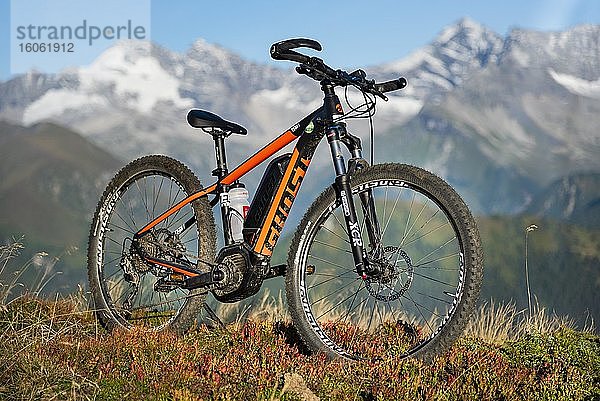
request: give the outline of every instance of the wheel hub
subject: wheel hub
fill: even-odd
[[[186,249],[178,235],[166,229],[161,229],[149,233],[137,240],[137,250],[133,243],[130,249],[130,253],[134,268],[138,273],[142,274],[152,270],[155,275],[160,276],[164,276],[154,264],[146,262],[142,255],[146,255],[150,257],[170,261],[182,258],[185,256]]]
[[[411,260],[408,254],[402,248],[391,246],[383,247],[383,255],[371,262],[378,272],[376,276],[369,277],[364,280],[367,289],[371,296],[378,300],[386,302],[392,301],[401,297],[410,287],[412,283],[414,268]]]

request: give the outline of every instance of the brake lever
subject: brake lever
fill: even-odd
[[[381,92],[373,88],[370,92],[379,97],[385,101],[388,101],[389,99],[388,97]]]
[[[385,101],[389,100],[387,96],[383,95],[385,94],[377,89],[376,90],[375,81],[373,80],[364,80],[364,82],[365,90],[379,97]]]

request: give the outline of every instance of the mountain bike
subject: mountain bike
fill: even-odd
[[[363,158],[361,139],[347,130],[346,119],[373,117],[377,98],[387,100],[385,93],[404,88],[408,82],[402,78],[380,84],[368,79],[362,69],[350,73],[329,67],[320,58],[300,53],[296,48],[323,49],[317,41],[299,38],[272,44],[271,57],[298,63],[295,71],[318,82],[323,93],[323,104],[229,172],[224,140],[232,134],[247,135],[246,128],[206,111],[192,108],[187,115],[188,124],[213,136],[216,162],[214,183],[204,188],[190,169],[175,159],[160,155],[141,157],[122,168],[108,185],[97,206],[90,232],[88,254],[89,283],[100,322],[108,329],[144,326],[157,330],[171,329],[181,333],[191,328],[209,296],[223,303],[237,302],[256,294],[265,280],[284,276],[287,302],[292,321],[303,342],[314,352],[324,352],[329,358],[368,359],[434,356],[448,347],[463,330],[477,300],[483,272],[483,258],[477,226],[465,203],[445,181],[422,169],[400,163],[372,164]],[[287,264],[271,265],[271,257],[319,143],[326,137],[335,175],[334,182],[319,195],[306,212],[291,241]],[[241,178],[295,140],[293,150],[271,159],[250,203]],[[335,88],[359,90],[365,102],[345,112]],[[224,245],[217,251],[213,207],[220,209]]]

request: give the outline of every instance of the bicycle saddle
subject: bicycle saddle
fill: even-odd
[[[241,135],[247,135],[247,130],[238,124],[225,120],[213,113],[198,109],[191,109],[187,115],[187,121],[189,125],[195,128],[216,128],[229,133],[233,133]]]

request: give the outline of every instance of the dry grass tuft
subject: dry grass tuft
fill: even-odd
[[[515,303],[497,303],[492,300],[483,304],[475,313],[468,324],[465,332],[466,336],[482,340],[490,344],[500,345],[508,341],[515,341],[529,334],[549,335],[563,329],[579,330],[592,334],[595,330],[593,319],[589,320],[583,328],[578,328],[574,320],[566,316],[560,316],[553,312],[549,312],[547,308],[539,304],[537,297],[532,307],[531,315],[525,310],[517,310]]]
[[[467,326],[465,333],[466,336],[480,339],[491,344],[501,344],[514,338],[515,332],[515,325],[517,318],[522,312],[517,312],[515,304],[497,303],[491,300],[480,307],[475,313]]]

